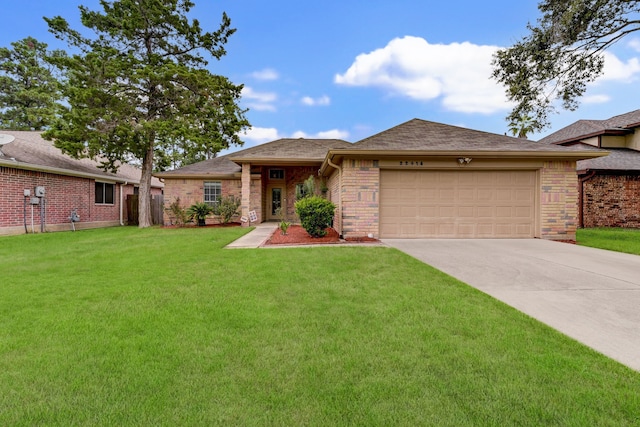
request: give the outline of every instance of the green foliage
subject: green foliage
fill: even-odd
[[[215,215],[220,216],[220,219],[223,224],[229,223],[233,217],[239,214],[239,209],[241,201],[240,199],[233,196],[222,196],[214,206],[213,205],[212,211]]]
[[[296,212],[300,218],[302,225],[311,237],[321,237],[327,234],[326,228],[330,226],[334,217],[335,205],[331,202],[319,196],[312,196],[298,200],[295,204],[295,208]]]
[[[104,12],[92,11],[83,5],[79,7],[82,24],[98,36],[87,37],[70,27],[63,17],[45,18],[52,33],[58,38],[66,41],[79,53],[53,61],[68,76],[63,89],[68,105],[61,117],[43,137],[55,140],[56,147],[75,157],[104,157],[103,167],[107,170],[117,169],[119,163],[135,159],[143,166],[140,190],[140,228],[151,225],[149,198],[151,177],[157,157],[163,168],[175,165],[181,156],[212,155],[231,145],[242,145],[238,133],[250,125],[238,105],[243,85],[235,85],[226,77],[212,74],[207,68],[208,61],[203,54],[219,60],[226,52],[224,46],[234,31],[227,15],[223,14],[219,30],[204,33],[197,20],[189,21],[188,15],[195,2],[187,0],[118,0],[100,2]]]
[[[638,255],[640,255],[640,229],[616,228],[585,228],[577,230],[577,243],[581,245]]]
[[[523,116],[516,120],[509,122],[509,130],[513,136],[515,136],[519,138],[526,139],[529,133],[533,132],[533,123],[531,118],[527,116]]]
[[[189,215],[184,207],[181,206],[180,198],[178,196],[169,206],[169,207],[164,210],[168,212],[171,222],[175,225],[179,227],[183,226],[190,221]]]
[[[302,185],[296,186],[296,200],[300,200],[307,197],[311,197],[317,195],[316,190],[316,184],[314,176],[310,175],[303,183]]]
[[[622,38],[640,29],[638,14],[640,10],[640,0],[605,0],[601,1],[585,0],[541,0],[538,7],[542,15],[535,26],[529,25],[529,33],[511,47],[497,51],[493,61],[493,78],[505,85],[508,99],[517,103],[507,118],[511,123],[525,116],[531,117],[533,130],[542,130],[549,125],[548,115],[556,110],[554,101],[559,100],[564,109],[575,110],[579,105],[578,100],[586,91],[587,85],[602,74],[604,62],[603,52]]]
[[[59,112],[61,107],[59,103],[62,97],[58,78],[54,72],[54,67],[47,62],[48,58],[65,57],[65,53],[61,50],[47,51],[47,44],[38,41],[30,36],[19,41],[11,43],[12,49],[6,48],[0,48],[0,129],[27,130],[42,130],[53,123]]]
[[[287,231],[291,224],[288,220],[287,222],[286,214],[286,210],[281,207],[278,207],[275,212],[276,216],[280,219],[279,226],[282,235],[286,235]]]
[[[199,202],[192,205],[188,208],[186,212],[188,216],[191,220],[197,220],[198,226],[204,226],[206,217],[213,212],[214,209],[205,202]]]

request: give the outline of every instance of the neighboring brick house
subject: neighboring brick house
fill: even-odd
[[[590,150],[610,153],[605,157],[581,160],[576,164],[579,180],[579,226],[584,227],[619,227],[640,228],[640,110],[636,110],[604,120],[580,120],[540,140],[541,143],[569,146],[575,149]]]
[[[65,155],[50,142],[43,139],[40,132],[0,130],[0,235],[16,234],[46,231],[72,230],[70,219],[71,212],[75,210],[80,220],[73,225],[78,229],[104,227],[127,224],[128,220],[124,203],[127,195],[136,193],[141,174],[139,169],[129,165],[121,165],[117,174],[107,173],[98,168],[99,163],[89,159],[75,159]],[[162,183],[155,177],[152,182],[152,194],[162,195]]]
[[[295,188],[311,175],[327,187],[326,195],[337,207],[333,226],[345,239],[362,237],[387,238],[537,238],[573,241],[577,225],[578,180],[575,172],[577,161],[599,157],[607,153],[542,144],[515,138],[415,119],[353,144],[340,140],[282,139],[157,175],[165,182],[165,206],[179,197],[185,207],[197,201],[212,201],[221,195],[231,194],[242,198],[242,216],[255,210],[258,222],[277,219],[273,211],[280,205],[286,206],[288,218],[294,220]]]

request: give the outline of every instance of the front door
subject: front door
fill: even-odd
[[[286,209],[285,205],[284,190],[284,186],[278,185],[268,186],[267,215],[267,220],[279,220],[278,209],[281,208]]]

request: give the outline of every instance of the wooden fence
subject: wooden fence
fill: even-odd
[[[163,224],[163,214],[164,204],[163,195],[156,195],[152,197],[151,204],[152,224]],[[128,225],[138,225],[138,195],[127,195],[126,202]]]

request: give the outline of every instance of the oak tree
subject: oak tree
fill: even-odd
[[[540,130],[548,126],[550,113],[555,112],[555,102],[559,101],[564,109],[575,110],[579,104],[579,98],[585,93],[587,85],[602,74],[604,62],[602,53],[623,38],[640,29],[640,0],[543,0],[537,5],[542,15],[535,25],[528,24],[528,34],[512,46],[498,51],[493,58],[493,77],[505,85],[508,99],[517,103],[506,120],[513,123],[524,117],[531,117],[533,130]]]
[[[59,80],[54,68],[46,59],[50,57],[61,57],[66,54],[61,50],[47,51],[48,45],[31,37],[11,43],[11,48],[4,47],[0,48],[0,128],[18,130],[43,130],[54,121],[59,111],[61,96]]]
[[[190,153],[219,151],[232,145],[242,145],[237,133],[249,126],[244,111],[238,106],[242,85],[235,85],[226,77],[213,74],[206,68],[209,57],[219,59],[226,54],[224,46],[234,30],[225,12],[218,30],[204,33],[198,20],[190,20],[187,15],[195,4],[188,0],[100,0],[103,11],[93,11],[83,6],[79,6],[82,24],[94,33],[89,37],[71,28],[63,17],[45,18],[52,33],[75,49],[76,53],[56,62],[65,72],[66,78],[63,90],[68,106],[61,118],[45,135],[65,152],[77,157],[99,157],[104,159],[102,166],[108,170],[116,170],[120,163],[135,160],[142,167],[139,194],[139,227],[151,226],[151,180],[155,160],[179,140]]]

